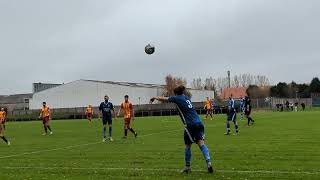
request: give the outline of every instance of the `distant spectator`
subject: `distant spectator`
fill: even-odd
[[[301,103],[302,110],[304,111],[305,109],[305,105],[306,107],[305,103]]]
[[[289,111],[289,105],[290,105],[289,101],[286,101],[285,106],[286,104],[286,110]]]
[[[294,107],[295,112],[299,111],[298,110],[298,107],[299,103],[297,102],[295,102]]]
[[[294,111],[294,107],[293,103],[290,103],[289,106],[291,111]]]

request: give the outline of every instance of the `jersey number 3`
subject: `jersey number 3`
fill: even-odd
[[[193,108],[193,107],[190,100],[186,100],[187,104],[188,104],[188,108],[191,108],[189,109]]]

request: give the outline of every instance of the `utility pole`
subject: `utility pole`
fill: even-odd
[[[229,70],[227,71],[228,75],[228,88],[231,88],[231,84],[230,71]]]

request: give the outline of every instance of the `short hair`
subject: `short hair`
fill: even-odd
[[[46,104],[46,102],[41,103],[44,104]]]
[[[181,85],[177,87],[174,89],[175,96],[176,95],[180,95],[184,94],[185,90],[186,90],[185,86]]]
[[[125,95],[124,98],[129,98],[129,96],[127,95]]]

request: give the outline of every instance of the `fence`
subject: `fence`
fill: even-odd
[[[152,104],[136,105],[134,106],[135,112],[135,117],[152,116],[164,116],[179,115],[174,104],[166,103],[161,104]],[[252,99],[252,106],[254,109],[271,110],[276,110],[277,104],[285,104],[286,100],[292,103],[298,102],[300,104],[305,103],[307,108],[312,106],[312,98],[302,99],[290,99],[272,98],[269,99]],[[85,113],[86,107],[79,107],[75,108],[69,108],[55,109],[51,109],[52,117],[54,119],[82,119],[86,118]],[[8,112],[8,121],[28,121],[37,119],[39,115],[39,110],[16,110]],[[225,102],[220,103],[215,106],[213,111],[215,114],[226,113],[227,111],[227,106],[228,104],[226,100]],[[193,103],[196,110],[199,114],[203,114],[207,111],[203,109],[204,105],[201,101],[200,103]],[[94,107],[94,118],[99,117],[99,112],[98,107]],[[239,110],[239,101],[236,101],[236,109]],[[116,113],[119,109],[119,106],[115,106]]]

